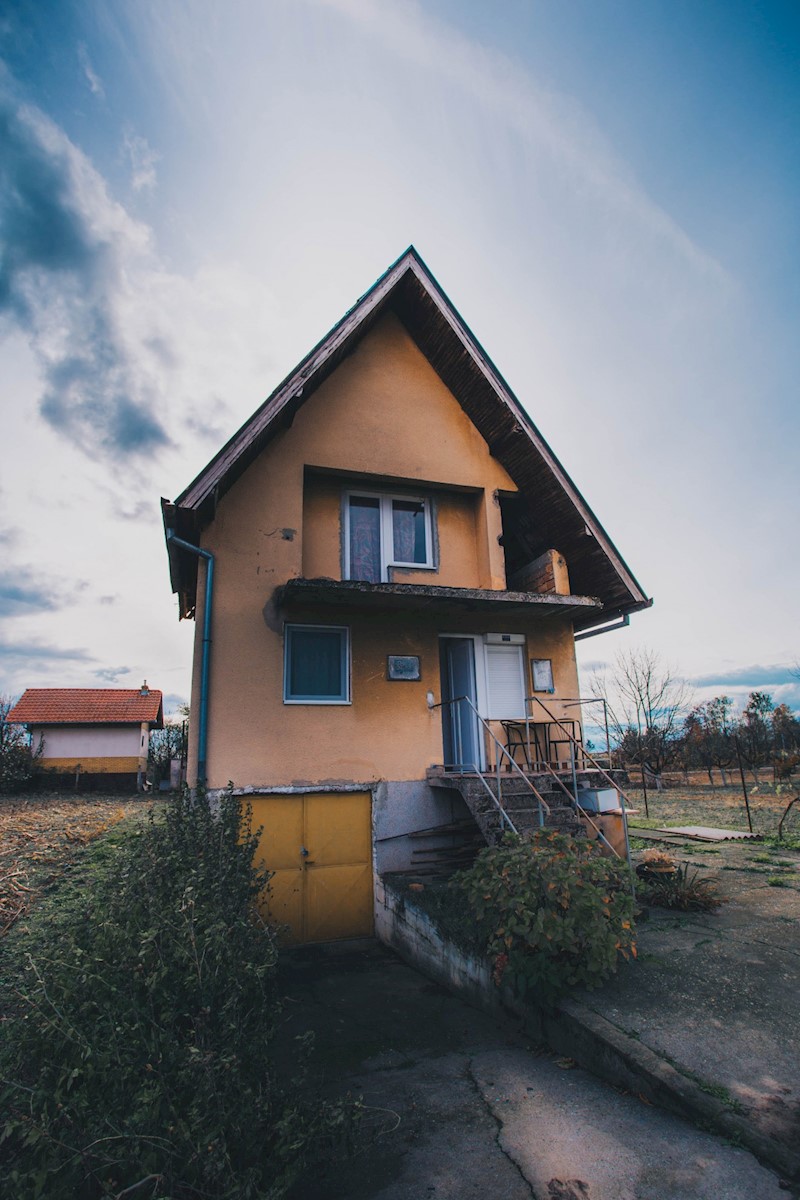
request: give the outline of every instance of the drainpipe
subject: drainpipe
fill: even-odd
[[[214,557],[212,553],[182,539],[175,534],[173,530],[168,529],[166,533],[168,542],[205,560],[206,566],[205,598],[202,643],[200,692],[198,727],[198,747],[197,784],[203,787],[206,783],[207,734],[208,714],[208,689],[210,662],[212,602],[213,591]]]

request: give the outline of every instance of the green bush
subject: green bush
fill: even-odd
[[[0,794],[7,794],[21,791],[30,786],[39,768],[43,750],[41,738],[37,746],[32,746],[24,727],[17,724],[10,724],[5,720],[13,705],[10,697],[0,695]]]
[[[495,983],[510,983],[517,995],[547,1007],[572,988],[599,986],[615,969],[618,957],[636,956],[633,916],[634,905],[626,865],[602,856],[588,841],[576,840],[557,833],[541,833],[526,841],[508,834],[501,845],[482,850],[471,869],[454,876],[451,885],[460,891],[475,920],[493,965]]]
[[[16,960],[25,950],[26,970],[17,973],[18,998],[0,1042],[0,1074],[3,1078],[0,1191],[18,1200],[111,1197],[131,1188],[131,1198],[270,1200],[283,1196],[310,1160],[338,1137],[347,1120],[344,1106],[308,1105],[296,1089],[284,1091],[274,1076],[273,1049],[279,1026],[275,944],[253,905],[267,878],[253,866],[254,835],[237,799],[228,793],[215,812],[206,798],[180,797],[119,844],[116,854],[96,855],[94,877],[81,887],[63,887],[58,904],[27,938],[14,939]]]

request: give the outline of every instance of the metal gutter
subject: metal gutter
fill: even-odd
[[[203,549],[177,536],[172,529],[166,528],[166,535],[168,546],[173,545],[206,560],[205,598],[202,643],[200,693],[198,724],[198,747],[197,782],[199,786],[205,786],[207,779],[206,768],[207,750],[208,702],[208,691],[210,668],[212,604],[213,598],[214,556],[211,552]]]
[[[574,641],[579,641],[605,633],[623,628],[628,627],[630,623],[630,616],[627,612],[616,622],[612,624],[607,624],[597,628],[591,628],[587,631],[574,634]]]

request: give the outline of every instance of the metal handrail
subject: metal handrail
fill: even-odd
[[[518,774],[537,800],[540,827],[544,827],[544,808],[549,816],[551,811],[548,803],[521,769],[507,749],[497,738],[486,721],[478,711],[470,697],[466,695],[436,703],[429,706],[433,709],[466,702],[495,748],[495,773],[497,784],[497,798],[489,787],[484,774],[473,764],[462,763],[458,765],[474,767],[474,773],[478,775],[487,791],[493,798],[504,819],[510,824],[513,832],[517,832],[502,803],[502,778],[500,768],[500,755],[506,756],[513,770]],[[456,728],[459,760],[462,756],[461,733],[460,724]]]
[[[590,812],[583,807],[577,797],[573,795],[549,763],[542,763],[548,772],[569,798],[578,811],[582,818],[586,819],[595,831],[597,836],[611,851],[617,857],[623,860],[623,856],[619,854],[615,847],[610,843],[600,828],[591,816]],[[627,846],[627,826],[626,828],[626,848]],[[631,866],[630,859],[628,855],[628,865]]]
[[[552,722],[560,727],[572,744],[572,755],[574,764],[575,747],[580,748],[583,757],[589,761],[598,772],[619,794],[622,804],[623,829],[625,841],[626,857],[631,877],[631,887],[635,899],[634,873],[631,857],[627,818],[627,806],[630,802],[624,791],[614,779],[608,774],[585,748],[583,743],[579,743],[562,722],[556,717],[538,696],[526,697],[526,704],[533,702],[538,703]],[[597,827],[595,823],[578,801],[576,788],[575,804],[593,825],[604,842],[610,845]]]
[[[551,722],[559,726],[573,745],[579,749],[582,757],[589,761],[593,768],[598,771],[611,787],[618,791],[624,801],[631,802],[620,786],[586,749],[583,743],[578,741],[569,731],[566,727],[548,708],[538,696],[526,697],[526,703],[537,702],[548,716]]]
[[[459,764],[469,769],[461,773],[475,775],[480,781],[486,792],[499,812],[501,820],[501,827],[504,822],[512,833],[519,835],[519,831],[509,816],[499,799],[490,788],[486,779],[476,764],[465,764]]]

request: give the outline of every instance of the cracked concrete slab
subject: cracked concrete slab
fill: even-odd
[[[318,1087],[330,1095],[349,1090],[364,1096],[364,1121],[356,1157],[337,1166],[327,1178],[304,1181],[292,1200],[644,1200],[753,1200],[781,1200],[786,1196],[776,1176],[743,1151],[629,1095],[623,1095],[579,1069],[561,1070],[554,1056],[529,1045],[516,1027],[475,1011],[376,944],[340,954],[308,949],[288,961],[284,976],[288,1015],[284,1043],[288,1051],[293,1033],[316,1031]]]
[[[775,1177],[758,1165],[749,1153],[722,1144],[718,1140],[657,1109],[644,1105],[636,1097],[620,1094],[579,1069],[562,1071],[550,1057],[534,1059],[509,1048],[477,1054],[472,1061],[472,1072],[484,1098],[501,1126],[500,1143],[531,1185],[533,1196],[550,1199],[552,1181],[572,1182],[575,1194],[597,1200],[715,1200],[723,1195],[727,1200],[772,1200],[785,1195]]]

